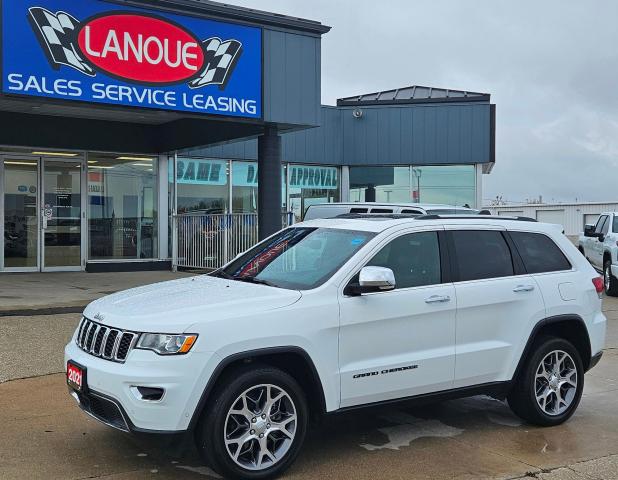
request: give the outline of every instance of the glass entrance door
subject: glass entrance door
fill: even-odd
[[[42,166],[42,188],[40,218],[42,241],[42,270],[46,271],[61,270],[81,270],[82,266],[82,163],[78,160],[62,160],[43,158],[41,162]]]
[[[2,181],[2,195],[0,199],[2,223],[3,239],[3,253],[3,258],[0,258],[0,267],[7,271],[38,271],[40,267],[39,260],[40,239],[39,230],[39,186],[38,159],[13,157],[0,157],[0,170]]]

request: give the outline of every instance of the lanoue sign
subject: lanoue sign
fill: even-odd
[[[262,38],[261,29],[128,7],[109,11],[109,4],[93,0],[43,0],[33,3],[22,0],[3,0],[2,14],[3,42],[3,65],[2,92],[12,94],[219,115],[260,118],[262,114],[261,98],[262,86]]]

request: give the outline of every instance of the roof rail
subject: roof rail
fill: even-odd
[[[500,216],[478,215],[470,216],[472,215],[451,215],[447,216],[434,214],[429,214],[427,215],[422,215],[414,217],[417,220],[442,220],[446,219],[467,220],[478,220],[480,219],[514,221],[528,222],[532,222],[537,223],[537,220],[529,217],[519,216]]]

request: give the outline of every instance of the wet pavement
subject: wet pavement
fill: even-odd
[[[81,272],[27,273],[0,273],[0,318],[9,315],[29,315],[34,314],[79,312],[86,305],[92,301],[108,294],[142,285],[180,278],[191,274],[186,273],[165,271],[154,271],[156,272],[94,273]]]
[[[330,416],[319,425],[312,428],[301,456],[285,478],[296,479],[324,478],[383,479],[435,479],[538,478],[546,480],[563,479],[618,479],[618,299],[607,299],[604,308],[609,319],[608,347],[601,363],[586,376],[586,386],[581,405],[572,419],[564,425],[553,428],[539,428],[523,424],[503,403],[483,396],[456,400],[421,408],[412,408],[400,405]],[[119,480],[140,479],[200,479],[217,478],[191,450],[182,457],[173,456],[170,450],[148,439],[139,439],[104,427],[81,412],[68,395],[62,373],[0,383],[0,479],[73,479],[98,478]],[[28,372],[34,372],[46,362],[33,362]],[[55,370],[48,366],[46,373]],[[65,319],[69,325],[74,319]]]

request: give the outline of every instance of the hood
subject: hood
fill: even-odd
[[[297,302],[301,297],[301,292],[218,278],[205,275],[145,286],[123,291],[100,299],[90,304],[84,312],[84,316],[100,323],[117,328],[142,332],[173,333],[184,333],[188,327],[198,322],[206,322],[239,315],[246,316],[248,312],[255,313],[281,308]]]

